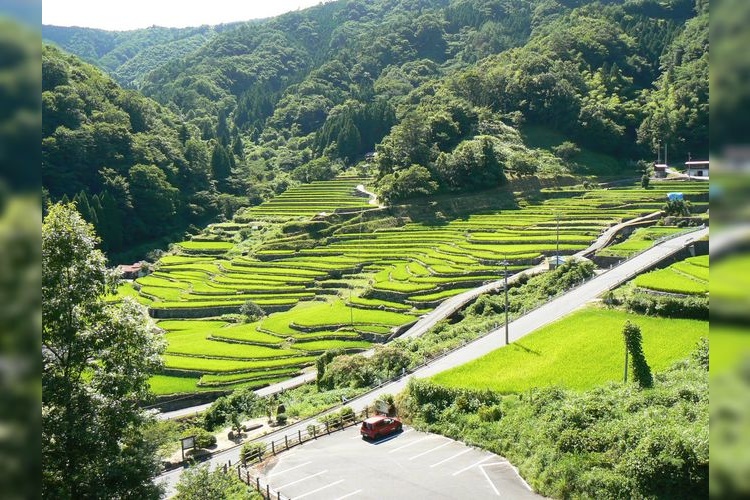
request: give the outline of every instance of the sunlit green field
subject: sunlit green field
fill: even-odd
[[[709,290],[708,276],[709,278],[708,256],[697,256],[673,264],[666,268],[653,271],[638,276],[634,281],[635,285],[640,288],[664,292],[689,295],[699,295],[706,294]]]
[[[702,321],[649,317],[595,307],[589,307],[541,329],[506,347],[501,348],[483,357],[435,376],[436,382],[446,386],[490,389],[504,393],[520,393],[535,387],[559,386],[574,389],[584,390],[611,381],[622,381],[624,368],[624,347],[622,329],[626,320],[636,323],[642,329],[644,354],[653,372],[662,370],[691,353],[701,337],[708,337],[708,322]]]
[[[192,379],[155,384],[158,393],[198,386],[204,376],[227,389],[266,377],[269,367],[241,364],[298,359],[294,366],[280,364],[296,372],[310,363],[303,359],[331,346],[352,350],[370,346],[366,339],[387,339],[394,328],[408,324],[449,297],[503,276],[506,260],[509,272],[517,272],[537,263],[559,250],[566,255],[586,248],[610,225],[659,209],[672,186],[661,185],[645,191],[638,186],[610,189],[543,189],[537,199],[511,202],[512,194],[500,195],[495,208],[434,223],[362,213],[372,208],[365,197],[356,195],[355,185],[369,183],[365,178],[344,177],[297,186],[258,207],[241,210],[232,221],[212,225],[194,240],[178,243],[173,251],[158,261],[152,274],[122,286],[119,296],[130,295],[149,307],[156,318],[176,318],[158,322],[167,331],[166,369]],[[232,324],[241,318],[225,318],[221,323],[205,321],[238,311],[250,299],[269,313],[257,323]],[[680,183],[680,189],[699,206],[707,190],[704,183]],[[318,215],[338,210],[350,213],[332,218]]]

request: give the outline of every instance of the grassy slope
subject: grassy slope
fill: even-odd
[[[539,330],[509,347],[499,349],[477,360],[444,372],[434,377],[435,382],[448,386],[490,389],[504,393],[525,391],[530,388],[555,385],[575,389],[587,389],[606,382],[621,380],[623,372],[624,350],[621,332],[624,322],[629,319],[642,328],[644,353],[653,371],[667,369],[674,361],[687,357],[701,336],[708,336],[708,322],[654,318],[617,311],[591,307],[578,312]]]

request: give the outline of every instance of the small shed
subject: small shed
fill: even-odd
[[[707,160],[703,161],[703,160],[696,161],[692,160],[685,163],[686,169],[686,174],[690,177],[702,177],[709,178],[709,161]]]
[[[140,261],[132,264],[126,265],[119,265],[117,268],[120,274],[123,279],[136,279],[145,276],[150,272],[144,261]]]
[[[666,178],[667,174],[667,168],[668,168],[667,164],[661,163],[655,163],[654,166],[654,177],[659,178]]]
[[[553,270],[564,264],[567,260],[565,256],[556,255],[556,256],[549,257],[547,260],[548,268],[549,270]]]

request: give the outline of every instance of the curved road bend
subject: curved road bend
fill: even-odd
[[[504,285],[504,280],[497,280],[446,299],[437,308],[421,317],[416,323],[400,336],[400,338],[419,337],[432,328],[440,321],[450,316],[481,295],[502,289]],[[607,229],[587,248],[574,255],[580,257],[590,254],[606,246],[618,231],[624,227],[642,221],[652,219],[661,215],[661,210],[653,213],[617,224]],[[256,391],[259,396],[267,396],[297,387],[316,380],[316,373],[311,371],[285,381],[267,386]],[[203,411],[209,407],[210,403],[157,414],[158,419],[169,419],[182,417],[195,414]],[[507,277],[509,284],[513,283],[523,275],[532,275],[541,273],[547,269],[547,265],[543,263]],[[362,353],[366,356],[371,356],[375,351],[369,350]],[[374,195],[368,192],[361,185],[357,187],[360,191]]]
[[[700,230],[665,241],[602,274],[509,324],[510,342],[518,340],[536,330],[569,314],[609,290],[631,279],[643,270],[676,253],[709,233],[708,227]],[[500,327],[487,335],[463,347],[416,370],[411,376],[425,378],[478,358],[504,345],[504,328]],[[385,385],[378,389],[346,403],[357,412],[372,404],[381,394],[394,394],[403,390],[409,379],[405,377]],[[219,466],[231,461],[232,465],[238,463],[240,446],[216,454],[208,461],[214,466]],[[261,440],[268,441],[303,430],[315,419],[307,419],[265,436]],[[184,469],[177,469],[161,475],[159,481],[166,483],[168,495],[173,494],[175,485]]]

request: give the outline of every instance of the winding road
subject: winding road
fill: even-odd
[[[509,338],[511,342],[518,340],[536,330],[567,315],[606,292],[631,279],[641,272],[684,249],[692,243],[708,235],[708,228],[701,228],[695,231],[664,241],[590,280],[576,288],[517,319],[509,324]],[[347,405],[351,407],[357,412],[372,404],[381,394],[394,394],[403,390],[411,377],[423,378],[432,376],[453,367],[461,365],[487,354],[505,345],[505,331],[503,326],[456,350],[421,367],[410,375],[389,383],[358,398],[348,401]],[[265,436],[259,439],[267,442],[303,430],[316,419],[312,417]],[[239,459],[240,446],[216,454],[208,461],[214,466],[219,466],[231,461],[234,465]],[[184,469],[177,469],[161,475],[159,480],[165,484],[168,494],[174,491],[174,487]]]

